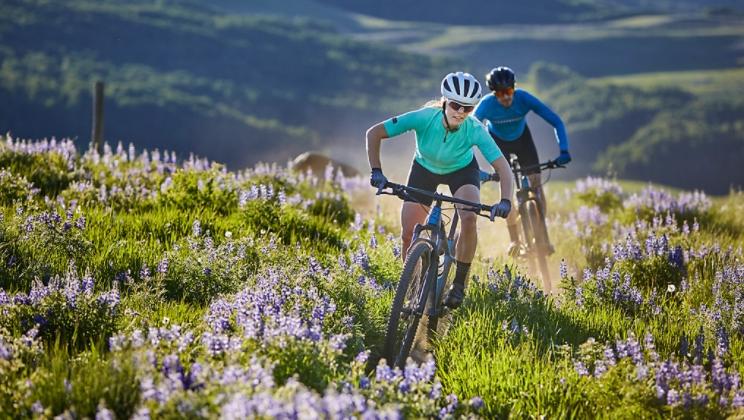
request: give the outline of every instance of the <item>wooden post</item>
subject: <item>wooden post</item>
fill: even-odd
[[[103,148],[103,110],[104,88],[104,83],[101,81],[96,81],[94,86],[93,103],[93,115],[92,138],[92,142],[93,146],[99,153],[103,153],[102,146]]]

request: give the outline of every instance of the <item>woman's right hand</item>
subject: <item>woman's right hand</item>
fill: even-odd
[[[370,184],[374,187],[380,189],[384,188],[388,181],[380,168],[372,168],[370,179]]]
[[[511,210],[511,201],[508,199],[502,199],[499,203],[492,206],[491,211],[491,215],[490,219],[493,221],[496,217],[507,218]]]

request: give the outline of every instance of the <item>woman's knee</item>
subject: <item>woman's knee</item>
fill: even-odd
[[[469,211],[461,211],[460,216],[462,229],[473,230],[477,229],[477,216],[473,212]]]

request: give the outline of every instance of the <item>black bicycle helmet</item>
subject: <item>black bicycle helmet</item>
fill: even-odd
[[[507,88],[514,87],[516,78],[513,70],[508,67],[500,66],[491,70],[486,76],[487,85],[491,91],[494,91]]]

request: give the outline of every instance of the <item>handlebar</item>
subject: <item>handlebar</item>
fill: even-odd
[[[427,196],[438,202],[447,202],[455,204],[460,204],[470,207],[463,210],[472,211],[478,215],[489,219],[493,222],[492,213],[493,206],[477,203],[438,193],[394,183],[388,181],[385,185],[377,190],[376,195],[394,195],[403,200],[412,198],[410,193],[414,193]],[[392,191],[384,191],[389,188]],[[486,214],[481,213],[486,211]]]
[[[544,162],[533,165],[517,168],[519,169],[513,169],[514,172],[523,172],[532,170],[537,169],[547,169],[564,168],[567,166],[558,164],[555,160]]]
[[[558,164],[555,160],[552,160],[541,163],[524,167],[511,168],[515,175],[528,171],[536,169],[547,169],[564,168],[567,166]],[[492,181],[500,181],[499,174],[495,172],[493,173],[489,173],[481,170],[481,183]]]

